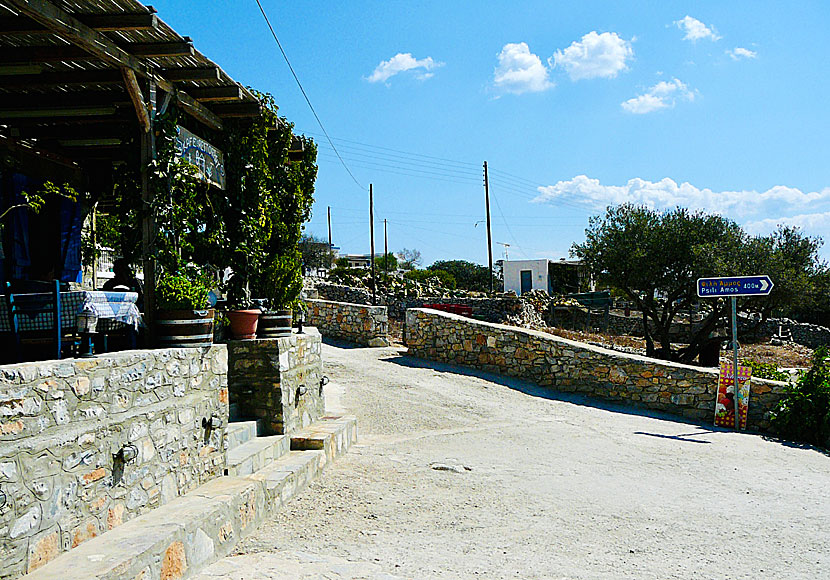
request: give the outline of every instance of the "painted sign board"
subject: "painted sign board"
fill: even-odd
[[[714,424],[718,426],[731,428],[735,428],[735,412],[734,365],[730,362],[721,362],[716,400]],[[740,419],[740,429],[745,429],[746,427],[750,390],[751,368],[746,366],[738,365],[738,404]]]
[[[202,178],[223,190],[225,189],[225,170],[223,153],[212,145],[183,127],[177,125],[176,134],[177,157],[186,161],[196,167]]]
[[[703,298],[733,297],[762,296],[769,295],[774,285],[770,278],[765,275],[751,276],[724,277],[714,278],[701,278],[697,280],[697,296]]]

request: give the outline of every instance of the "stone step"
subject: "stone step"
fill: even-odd
[[[228,451],[227,458],[226,475],[237,476],[249,475],[261,469],[274,460],[278,459],[290,451],[290,439],[284,435],[274,435],[276,436],[258,437],[250,440]]]
[[[332,461],[344,453],[357,439],[357,422],[355,417],[349,416],[335,416],[329,415],[321,418],[307,427],[291,435],[291,450],[324,450],[328,460]]]
[[[197,575],[209,564],[229,554],[240,539],[255,530],[258,524],[301,491],[308,483],[318,476],[330,461],[325,449],[337,447],[324,441],[322,450],[290,451],[251,475],[219,477],[153,511],[131,520],[61,555],[23,578],[30,580],[64,580],[68,578],[95,580],[173,578],[185,580]],[[354,419],[343,417],[336,422],[327,420],[321,428],[309,427],[309,434],[325,433],[331,441],[342,439],[346,445],[354,441],[356,431]]]
[[[227,442],[227,449],[231,450],[257,437],[257,432],[258,428],[257,421],[238,421],[228,423],[225,435]]]

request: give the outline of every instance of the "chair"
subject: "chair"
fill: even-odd
[[[24,360],[24,345],[29,346],[43,347],[43,354],[61,359],[64,349],[64,330],[61,319],[60,282],[56,280],[51,286],[51,291],[43,293],[29,294],[8,294],[9,319],[14,342],[16,359],[19,363]],[[25,328],[34,325],[34,329]]]

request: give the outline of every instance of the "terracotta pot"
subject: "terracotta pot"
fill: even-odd
[[[257,322],[261,311],[257,309],[249,309],[247,310],[240,310],[228,311],[227,316],[229,320],[231,333],[235,339],[244,340],[250,340],[256,337]]]

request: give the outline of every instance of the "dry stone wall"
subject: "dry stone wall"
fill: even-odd
[[[229,378],[230,400],[237,404],[243,417],[259,420],[268,435],[293,433],[309,425],[324,414],[324,396],[322,384],[321,337],[313,328],[308,328],[305,334],[275,339],[261,339],[246,341],[232,341],[228,344],[230,373]]]
[[[406,339],[410,354],[427,359],[462,365],[521,378],[562,391],[579,393],[619,403],[657,410],[703,422],[711,422],[713,418],[718,374],[716,370],[651,359],[592,346],[536,331],[477,321],[454,315],[426,309],[407,310]],[[751,430],[766,430],[769,426],[769,412],[777,407],[785,387],[784,383],[752,379],[748,425]]]
[[[201,349],[171,349],[114,353],[93,358],[0,366],[0,527],[0,578],[13,578],[35,569],[62,553],[222,474],[225,462],[224,426],[228,417],[227,350],[223,345]],[[212,428],[206,423],[213,415],[221,419],[222,427]],[[135,459],[123,456],[124,446],[134,446]]]
[[[365,346],[376,347],[389,345],[387,308],[383,306],[374,306],[322,300],[307,300],[308,309],[307,318],[307,324],[316,327],[323,335],[344,340]]]

